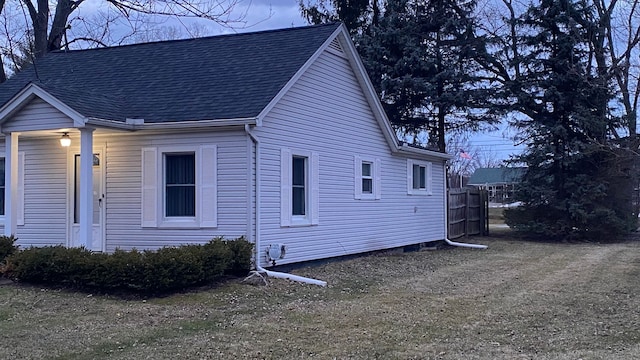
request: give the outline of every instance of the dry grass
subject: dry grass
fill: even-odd
[[[265,359],[375,359],[640,359],[640,240],[608,245],[531,243],[510,240],[506,234],[470,240],[489,244],[490,248],[484,251],[458,248],[398,254],[389,253],[298,269],[293,273],[327,280],[330,286],[323,288],[274,279],[269,286],[252,286],[233,281],[216,289],[149,300],[129,300],[10,285],[0,286],[0,357],[10,359],[87,359],[102,358],[125,359],[230,359],[234,358]]]

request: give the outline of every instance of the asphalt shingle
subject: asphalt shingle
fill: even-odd
[[[28,84],[33,82],[86,117],[123,121],[127,118],[143,118],[147,123],[159,122],[246,118],[257,116],[260,112],[337,28],[339,23],[295,28],[182,40],[158,42],[87,50],[50,52],[33,66],[15,75],[0,86],[0,104],[3,105]]]

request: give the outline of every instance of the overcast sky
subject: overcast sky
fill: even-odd
[[[306,21],[300,14],[297,0],[242,0],[237,8],[236,13],[239,14],[246,12],[247,16],[247,25],[246,31],[253,31],[303,26],[307,25]],[[243,28],[238,31],[245,31]]]

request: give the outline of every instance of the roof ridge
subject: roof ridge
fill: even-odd
[[[222,34],[188,38],[152,41],[101,47],[97,48],[61,50],[56,50],[46,54],[61,54],[78,53],[103,50],[104,51],[114,49],[149,46],[153,45],[183,42],[208,40],[234,37],[251,36],[272,33],[309,30],[308,29],[333,26],[337,28],[342,23],[338,22],[332,22],[332,23],[283,28],[261,30],[257,31],[232,33]]]

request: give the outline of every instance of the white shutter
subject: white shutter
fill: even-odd
[[[411,195],[413,192],[413,163],[411,160],[407,160],[407,194]]]
[[[158,191],[158,183],[160,174],[158,170],[157,148],[142,148],[142,183],[141,206],[141,223],[142,227],[157,227],[159,210]]]
[[[311,225],[319,225],[319,157],[317,153],[313,152],[311,155],[311,164],[309,177],[310,177],[310,199]]]
[[[17,217],[16,221],[17,225],[24,225],[24,217],[25,209],[24,205],[25,201],[24,193],[25,171],[25,152],[18,152],[18,173],[17,196]]]
[[[380,158],[375,160],[374,173],[374,188],[375,198],[376,200],[381,199],[381,162]]]
[[[283,148],[281,151],[281,191],[280,195],[281,199],[281,226],[291,226],[292,206],[291,200],[292,192],[292,159],[291,150]]]
[[[198,198],[200,206],[199,205],[200,213],[198,215],[200,219],[200,227],[217,227],[217,147],[214,145],[201,146],[201,158],[198,168],[201,175],[200,181],[198,186],[199,194]]]
[[[426,174],[426,180],[427,182],[426,187],[427,195],[432,195],[432,182],[433,184],[432,177],[432,163],[430,162],[426,164],[426,170],[425,168]]]
[[[361,199],[362,197],[362,160],[358,155],[354,156],[354,198],[357,199]]]

